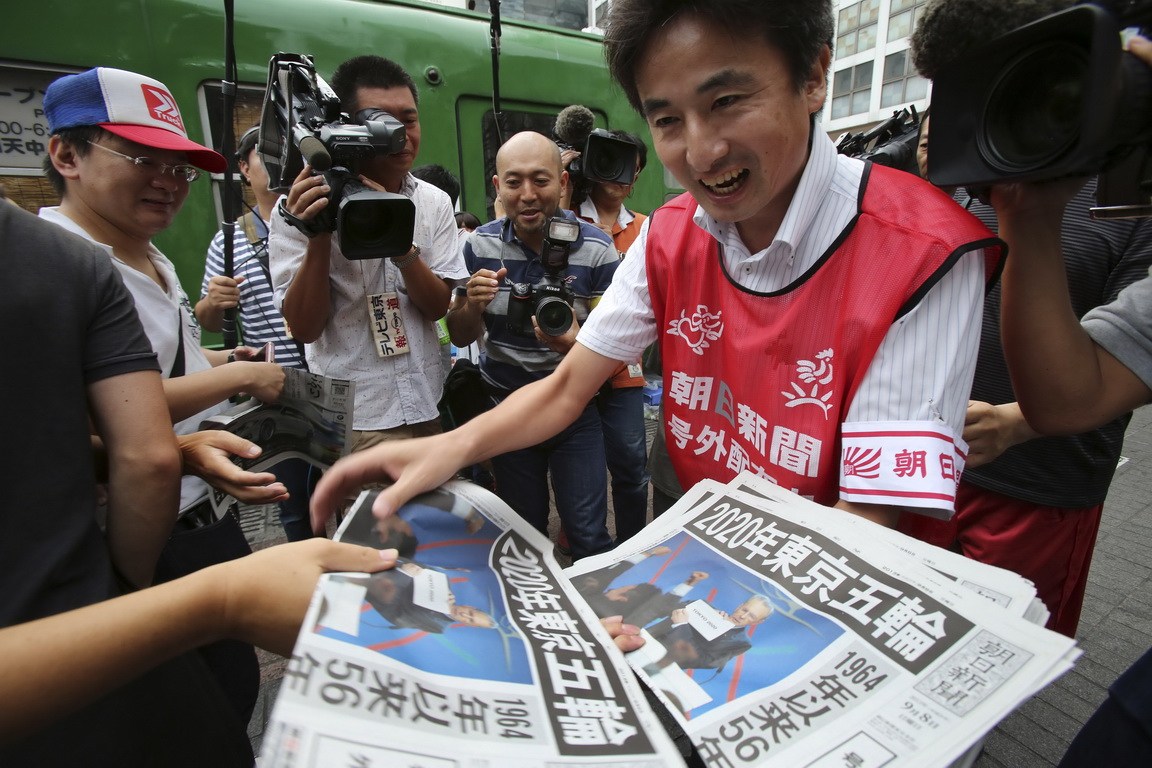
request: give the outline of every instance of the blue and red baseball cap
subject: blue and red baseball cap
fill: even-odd
[[[64,76],[51,83],[45,93],[43,104],[51,134],[72,127],[96,125],[122,138],[149,147],[186,153],[189,163],[209,172],[223,172],[227,165],[225,158],[218,153],[189,139],[175,99],[164,83],[136,73],[112,68],[98,67],[79,74]]]

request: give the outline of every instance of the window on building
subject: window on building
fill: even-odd
[[[833,78],[832,119],[840,118],[868,111],[871,97],[871,84],[873,72],[873,61],[867,61],[852,67],[848,67],[835,72]]]
[[[912,33],[927,3],[927,0],[893,0],[891,5],[888,26],[887,41],[890,42],[909,37]]]
[[[836,55],[841,58],[872,49],[876,45],[880,0],[862,0],[840,10],[838,22],[838,35],[836,43]]]
[[[593,21],[593,26],[603,30],[606,26],[606,21],[612,0],[592,0],[592,4],[589,16]]]
[[[924,98],[927,93],[927,81],[915,71],[908,49],[887,55],[884,60],[880,105],[882,108],[913,101]]]

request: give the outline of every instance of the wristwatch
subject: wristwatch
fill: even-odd
[[[392,261],[397,268],[402,269],[410,265],[419,259],[421,253],[421,249],[419,245],[413,244],[408,252],[401,256],[391,257]]]

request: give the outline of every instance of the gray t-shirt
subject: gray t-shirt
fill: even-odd
[[[1094,309],[1083,318],[1082,325],[1097,343],[1128,368],[1152,389],[1152,269],[1150,275],[1124,289],[1112,303]]]

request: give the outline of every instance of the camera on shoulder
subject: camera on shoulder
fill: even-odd
[[[534,315],[542,333],[551,336],[561,336],[570,329],[574,321],[573,308],[573,296],[564,283],[564,273],[567,269],[572,245],[579,237],[579,222],[557,216],[549,220],[540,261],[546,274],[536,283],[512,283],[510,291],[507,314],[507,327],[512,333],[527,337],[535,337],[532,319]]]
[[[311,56],[278,52],[271,60],[257,146],[269,176],[269,188],[286,192],[306,163],[321,173],[330,189],[327,206],[309,222],[287,215],[285,219],[310,237],[323,232],[336,232],[341,251],[347,259],[368,259],[401,256],[411,248],[416,210],[411,200],[401,195],[370,189],[359,180],[356,169],[360,162],[380,154],[395,154],[403,151],[406,141],[406,129],[395,117],[379,109],[360,110],[353,118],[340,111],[340,99],[316,72]]]
[[[1095,217],[1151,215],[1149,147],[1152,143],[1152,69],[1122,49],[1121,29],[1152,23],[1152,0],[1102,0],[1077,4],[1011,31],[965,54],[939,71],[933,79],[931,139],[927,176],[936,186],[980,187],[1007,181],[1034,181],[1101,173]]]

